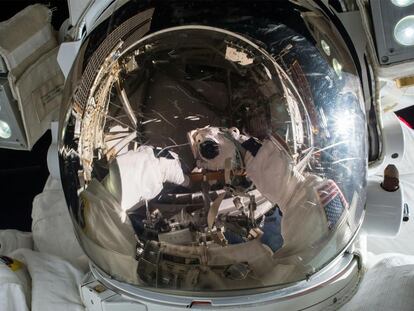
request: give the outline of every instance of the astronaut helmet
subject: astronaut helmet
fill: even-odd
[[[308,1],[258,1],[223,3],[219,1],[168,1],[131,1],[116,8],[85,38],[67,80],[59,147],[62,182],[78,240],[95,267],[112,278],[139,288],[169,292],[221,292],[248,290],[262,291],[305,280],[322,270],[346,250],[361,225],[365,200],[368,153],[365,107],[356,61],[348,42],[318,6],[310,6]]]

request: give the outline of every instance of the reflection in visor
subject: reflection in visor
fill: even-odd
[[[314,86],[297,59],[290,60],[288,56],[293,45],[286,45],[279,55],[272,56],[263,49],[237,34],[209,27],[188,26],[176,28],[155,34],[130,46],[124,46],[122,41],[108,54],[96,76],[86,102],[82,105],[75,94],[65,132],[73,136],[71,143],[63,146],[63,159],[67,176],[77,176],[75,186],[83,204],[71,209],[82,244],[93,261],[118,279],[142,286],[186,290],[215,290],[251,288],[276,285],[300,280],[321,268],[343,248],[357,228],[364,195],[361,180],[355,183],[352,168],[365,169],[365,157],[354,143],[364,136],[363,114],[360,110],[355,77],[343,66],[340,77],[330,66],[331,61],[320,58],[322,79],[330,83],[335,94],[330,98],[321,93],[314,95]],[[348,115],[346,122],[339,117],[335,101],[342,101]],[[357,94],[345,97],[340,89]],[[293,41],[308,44],[298,37]]]

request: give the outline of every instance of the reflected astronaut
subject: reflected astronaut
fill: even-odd
[[[146,259],[148,245],[156,249],[155,240],[177,256],[196,250],[198,246],[207,246],[207,251],[221,251],[216,247],[221,244],[224,257],[228,256],[224,250],[232,245],[236,246],[253,241],[265,247],[267,267],[283,281],[289,280],[315,257],[315,251],[327,243],[332,233],[346,218],[348,204],[335,182],[303,171],[311,155],[311,150],[300,163],[296,163],[288,152],[287,147],[274,136],[270,136],[262,141],[241,134],[237,128],[230,129],[207,126],[187,133],[197,165],[187,177],[176,153],[143,145],[135,151],[129,151],[119,156],[109,167],[109,173],[102,182],[92,181],[82,195],[88,203],[88,208],[84,209],[84,220],[93,222],[97,228],[88,231],[89,237],[102,246],[123,254],[132,256],[136,253],[135,234],[138,241],[138,255]],[[160,196],[166,183],[185,188],[194,186],[197,181],[193,176],[201,177],[202,207],[192,211],[181,207],[179,211],[170,213],[149,207],[151,200]],[[255,253],[250,253],[245,259],[234,257],[235,263],[228,266],[222,273],[229,279],[245,279],[250,272],[257,273],[250,263]],[[218,178],[224,180],[224,190],[212,201],[210,194],[210,188]],[[262,195],[272,203],[257,215],[256,196]],[[230,198],[237,211],[225,212],[220,208],[225,197]],[[208,276],[204,286],[217,285],[216,276]],[[198,287],[199,277],[189,281]],[[212,178],[207,177],[213,172],[220,172]],[[190,247],[185,249],[177,245]],[[141,267],[149,268],[141,263]]]
[[[332,180],[323,179],[313,174],[303,172],[311,153],[304,158],[301,163],[295,163],[282,140],[276,136],[270,136],[261,142],[253,137],[249,138],[240,134],[237,128],[225,129],[214,127],[206,127],[192,131],[189,135],[198,166],[210,170],[226,170],[225,175],[230,176],[234,174],[246,174],[247,178],[251,180],[259,192],[272,202],[279,206],[282,216],[282,230],[281,234],[284,240],[283,248],[275,254],[275,257],[294,257],[305,263],[315,255],[312,249],[322,244],[330,236],[330,232],[338,227],[345,218],[348,208],[348,204],[337,184]],[[229,186],[232,187],[230,178],[228,180]],[[274,235],[274,231],[270,234]]]

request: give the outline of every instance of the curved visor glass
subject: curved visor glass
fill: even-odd
[[[287,7],[287,12],[300,21],[301,28],[295,30],[286,22],[253,16],[250,21],[224,19],[212,12],[202,19],[183,8],[180,18],[155,6],[135,8],[135,15],[116,19],[118,24],[102,24],[84,43],[66,87],[66,109],[63,119],[60,152],[63,182],[69,207],[79,239],[86,253],[95,264],[116,279],[143,287],[191,291],[206,291],[263,288],[302,280],[321,269],[344,250],[360,225],[365,198],[367,152],[366,147],[365,117],[359,82],[352,60],[340,36],[320,13],[303,10],[300,16]]]

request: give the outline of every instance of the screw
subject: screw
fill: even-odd
[[[382,183],[381,182],[381,187],[385,190],[391,192],[393,192],[399,189],[399,173],[397,167],[394,165],[390,164],[385,168],[384,173],[384,179]]]
[[[403,218],[403,222],[408,222],[409,220],[409,207],[407,203],[404,203]]]

